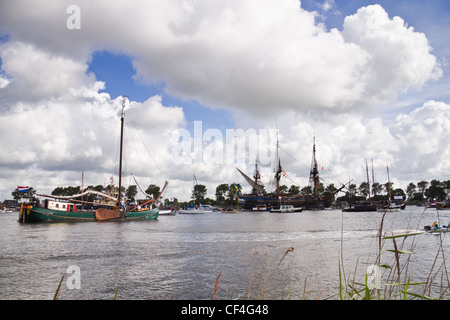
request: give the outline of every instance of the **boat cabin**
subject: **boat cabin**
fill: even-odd
[[[48,209],[60,211],[75,212],[77,211],[77,208],[75,204],[66,202],[59,202],[50,200],[46,199],[48,200],[45,200],[45,208]]]

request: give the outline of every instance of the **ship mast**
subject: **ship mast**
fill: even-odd
[[[371,196],[371,192],[370,183],[369,174],[367,161],[367,159],[365,163],[366,165],[366,174],[367,178],[368,190],[368,197],[370,201]]]
[[[313,194],[316,198],[318,195],[318,191],[320,180],[319,175],[317,162],[315,152],[316,154],[315,141],[315,136],[313,139],[313,151],[311,165],[310,175],[309,182],[312,188]]]
[[[279,198],[280,194],[280,189],[279,191],[280,186],[279,184],[281,176],[282,171],[281,162],[279,156],[279,146],[278,131],[277,133],[277,139],[276,158],[277,162],[278,160],[278,165],[275,172],[275,176],[277,191],[277,195]]]
[[[118,204],[120,207],[121,197],[122,175],[122,163],[123,147],[123,143],[124,123],[124,110],[127,98],[125,97],[122,102],[121,124],[121,129],[120,148],[120,152],[119,171],[119,185],[118,200]]]
[[[261,185],[261,177],[258,168],[258,160],[257,158],[255,165],[255,171],[253,176],[254,180],[254,185]],[[253,187],[252,190],[252,194],[258,194],[258,192],[257,188]]]
[[[389,168],[387,165],[387,169],[388,185],[389,201],[389,205],[391,202],[391,187],[389,173]]]

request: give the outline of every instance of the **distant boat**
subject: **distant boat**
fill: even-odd
[[[447,200],[443,202],[436,202],[435,205],[436,209],[441,210],[450,210],[450,202]]]
[[[397,204],[392,202],[391,197],[390,179],[389,176],[389,167],[387,167],[388,185],[388,197],[389,195],[388,201],[387,203],[380,206],[377,209],[378,212],[398,212],[402,209],[402,205]]]
[[[176,210],[172,209],[162,209],[164,210],[159,210],[159,216],[166,215],[176,215]]]
[[[293,205],[282,205],[278,208],[274,208],[269,211],[274,212],[285,213],[290,212],[302,212],[303,209],[300,207],[295,208]]]
[[[276,189],[270,193],[266,193],[262,182],[257,163],[255,163],[255,170],[253,179],[237,168],[237,169],[252,188],[252,194],[238,194],[239,204],[243,209],[254,211],[264,211],[278,208],[282,205],[291,205],[294,207],[316,210],[331,206],[333,195],[329,197],[325,197],[319,194],[319,188],[320,182],[318,166],[316,159],[316,146],[314,137],[313,144],[313,150],[309,180],[311,185],[312,195],[307,196],[295,195],[282,195],[280,192],[280,180],[283,175],[287,176],[281,165],[281,161],[278,153],[279,145],[279,141],[277,140],[276,166],[274,178]],[[344,186],[337,190],[340,191]]]
[[[377,209],[378,212],[398,212],[402,209],[402,205],[398,205],[394,203],[388,203],[388,204],[380,206]]]
[[[450,231],[450,227],[448,226],[442,225],[444,226],[438,226],[440,225],[436,222],[435,222],[431,225],[433,226],[426,226],[424,227],[424,231],[428,233],[445,233]]]
[[[205,212],[205,210],[201,208],[197,208],[193,207],[194,208],[189,208],[181,209],[176,212],[179,214],[204,214]]]
[[[122,103],[121,125],[120,148],[119,177],[118,198],[97,191],[89,190],[82,194],[69,197],[59,197],[39,194],[37,195],[66,201],[60,202],[46,199],[44,207],[42,207],[36,202],[26,204],[22,204],[19,214],[19,222],[61,221],[97,221],[112,220],[116,221],[125,220],[154,220],[158,218],[159,212],[158,208],[151,208],[150,200],[140,205],[149,205],[149,207],[139,208],[135,206],[127,208],[123,202],[121,197],[122,177],[122,163],[123,145],[124,123],[125,114],[124,111],[126,101],[126,97]],[[102,208],[88,211],[78,210],[74,202],[83,202],[72,199],[78,197],[87,193],[94,193],[99,194],[103,197],[109,198],[115,200],[115,205],[109,205],[110,209]]]
[[[251,208],[252,211],[268,211],[271,209],[269,208],[265,205],[257,205]]]
[[[360,202],[352,203],[342,208],[342,211],[345,212],[362,212],[377,211],[377,207],[376,204],[370,201],[362,201]]]
[[[221,211],[221,213],[237,213],[237,210],[233,208],[223,208]]]

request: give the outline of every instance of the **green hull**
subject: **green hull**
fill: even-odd
[[[54,210],[37,207],[30,208],[24,209],[22,221],[27,222],[31,222],[70,221],[97,221],[95,218],[95,211],[82,211],[70,212]],[[159,213],[159,209],[152,209],[148,210],[136,212],[124,212],[120,218],[110,219],[112,221],[119,221],[142,220],[157,220]]]

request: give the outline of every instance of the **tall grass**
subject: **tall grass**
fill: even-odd
[[[350,275],[344,276],[343,265],[338,260],[339,284],[339,291],[337,296],[339,300],[359,299],[368,300],[408,300],[412,299],[435,300],[448,298],[448,290],[450,286],[450,280],[447,269],[445,252],[443,242],[444,244],[445,233],[439,233],[439,245],[431,267],[425,280],[421,281],[415,281],[411,277],[411,263],[417,254],[415,250],[417,243],[417,236],[422,236],[424,232],[407,232],[400,234],[391,234],[383,229],[386,212],[381,216],[380,226],[378,232],[378,251],[375,260],[371,266],[376,266],[377,272],[381,273],[379,280],[376,286],[370,281],[371,275],[366,271],[361,281],[349,280]],[[406,240],[412,238],[409,248],[404,248],[407,244]],[[343,261],[343,250],[341,245],[341,260]],[[418,225],[415,229],[421,229]]]
[[[418,255],[415,251],[419,237],[426,237],[422,231],[414,231],[397,234],[384,230],[384,224],[387,211],[381,217],[377,237],[377,251],[373,257],[364,262],[364,270],[360,270],[361,266],[358,259],[351,272],[345,272],[344,259],[345,253],[343,249],[344,245],[343,220],[342,216],[340,247],[339,257],[337,262],[338,282],[337,286],[330,285],[326,290],[318,291],[307,291],[307,279],[305,278],[303,293],[300,299],[366,300],[409,300],[413,299],[430,300],[449,299],[450,279],[446,264],[446,257],[444,246],[445,233],[439,233],[439,244],[430,269],[426,275],[426,279],[413,279],[413,274],[417,276],[417,272],[412,272],[414,257]],[[273,280],[280,269],[281,264],[289,252],[295,251],[292,246],[284,254],[275,267],[270,271],[267,260],[267,252],[260,263],[251,275],[245,299],[268,299]],[[423,229],[419,226],[425,213],[426,207],[417,226],[410,228],[416,230]],[[282,299],[289,299],[291,295],[290,288],[288,292]],[[254,263],[257,253],[255,253],[252,260],[252,265]]]
[[[446,263],[446,254],[444,248],[445,233],[438,233],[439,243],[429,271],[424,279],[412,279],[412,261],[417,254],[415,250],[419,238],[423,236],[423,232],[408,232],[397,234],[384,230],[385,212],[381,217],[377,237],[377,250],[372,261],[368,260],[363,264],[367,267],[361,273],[359,259],[351,272],[345,272],[344,259],[345,253],[343,249],[344,245],[343,218],[342,214],[340,248],[339,257],[337,263],[338,283],[332,284],[326,290],[316,291],[307,289],[307,278],[305,278],[301,299],[374,300],[408,300],[412,299],[431,300],[449,299],[450,278]],[[269,299],[274,283],[283,272],[280,267],[288,254],[294,251],[294,247],[290,247],[283,254],[276,265],[271,267],[268,262],[268,253],[264,254],[262,260],[257,264],[259,252],[254,252],[252,259],[253,271],[250,275],[249,282],[246,294],[237,298],[242,299],[251,299],[262,300]],[[217,299],[222,272],[216,278],[213,291],[212,300]],[[54,296],[55,301],[59,298],[64,275],[63,275]],[[291,289],[289,289],[280,299],[291,299]],[[122,277],[120,277],[113,299],[117,298]],[[415,229],[419,230],[426,207]],[[440,222],[439,211],[436,212],[439,226]]]

